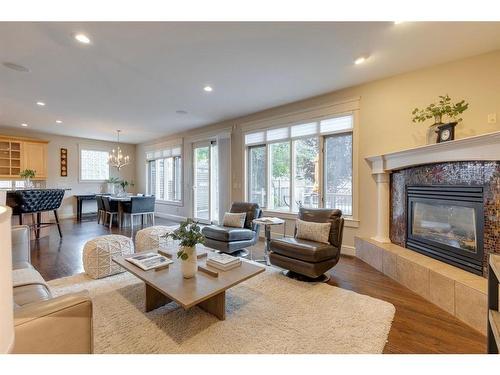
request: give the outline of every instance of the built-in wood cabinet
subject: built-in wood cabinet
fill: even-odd
[[[42,180],[47,178],[47,141],[33,139],[13,137],[0,136],[0,178],[9,179],[20,178],[19,173],[25,169],[32,169],[36,171],[36,175],[35,179]]]

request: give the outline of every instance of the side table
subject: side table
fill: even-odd
[[[265,229],[265,238],[266,240],[264,250],[264,259],[255,259],[254,261],[265,263],[268,266],[270,266],[269,256],[271,237],[271,227],[274,225],[283,225],[283,236],[287,235],[286,234],[286,221],[282,219],[278,218],[260,218],[258,219],[254,219],[253,222],[255,224],[263,225]]]

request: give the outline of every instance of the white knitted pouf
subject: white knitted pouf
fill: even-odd
[[[105,235],[94,238],[86,243],[83,250],[83,264],[85,272],[94,279],[98,279],[120,273],[125,271],[121,267],[112,261],[112,257],[129,255],[134,253],[134,247],[133,242],[130,238],[120,235]]]
[[[145,251],[157,248],[163,247],[167,243],[167,239],[163,236],[167,233],[171,232],[178,228],[178,226],[152,226],[138,231],[135,238],[135,247],[137,252]]]

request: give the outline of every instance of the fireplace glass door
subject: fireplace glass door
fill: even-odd
[[[467,207],[450,204],[432,204],[421,202],[415,202],[413,209],[413,221],[412,226],[413,236],[429,240],[474,253],[477,253],[477,237],[476,228],[475,211],[473,207]]]
[[[407,186],[407,200],[408,204],[407,215],[407,236],[406,247],[429,256],[446,262],[478,274],[482,272],[484,217],[483,188],[474,186],[446,186],[435,185],[431,186]]]

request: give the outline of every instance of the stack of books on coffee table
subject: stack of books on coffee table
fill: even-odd
[[[220,253],[213,255],[208,258],[206,263],[207,265],[222,271],[227,271],[234,268],[241,266],[241,259],[227,254]]]

